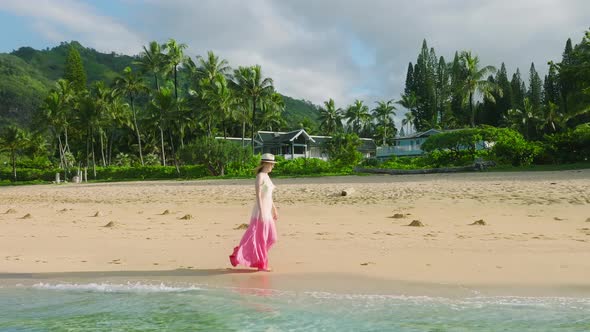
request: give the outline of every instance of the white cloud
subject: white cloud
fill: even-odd
[[[273,78],[279,91],[292,97],[307,99],[319,104],[332,97],[340,107],[358,98],[373,106],[375,100],[398,98],[403,89],[408,62],[415,62],[423,39],[450,62],[455,51],[471,50],[480,57],[482,65],[499,65],[505,61],[510,75],[518,66],[526,78],[531,61],[543,75],[548,60],[559,60],[567,37],[578,43],[590,21],[590,0],[505,0],[483,1],[461,0],[419,0],[413,1],[391,0],[249,0],[121,0],[133,10],[128,14],[133,24],[126,25],[111,17],[100,16],[93,7],[71,0],[38,0],[33,7],[30,1],[14,1],[0,0],[0,9],[41,21],[37,24],[48,38],[75,37],[85,44],[104,51],[114,51],[135,54],[150,40],[164,41],[173,38],[188,45],[187,53],[193,56],[211,50],[234,66],[260,64],[265,75]],[[369,62],[356,58],[364,52],[350,52],[355,40],[369,49]]]
[[[67,0],[48,0],[22,1],[0,0],[0,10],[30,19],[33,29],[50,41],[55,42],[67,40],[77,40],[86,45],[105,52],[138,53],[143,42],[141,37],[129,29],[123,24],[110,17],[99,15],[96,9],[79,1]]]

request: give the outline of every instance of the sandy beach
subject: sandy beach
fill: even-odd
[[[244,232],[239,226],[248,222],[254,198],[253,180],[226,180],[143,182],[22,186],[0,188],[0,272],[4,277],[31,273],[102,272],[107,276],[125,276],[121,271],[151,271],[154,276],[160,271],[176,271],[187,276],[207,275],[211,279],[265,274],[275,278],[305,279],[309,275],[349,276],[379,280],[382,284],[392,281],[455,285],[523,285],[543,287],[590,287],[590,170],[554,172],[441,174],[401,176],[362,176],[286,179],[276,179],[275,201],[279,209],[278,242],[270,253],[271,273],[260,272],[250,273],[244,269],[230,269],[228,256]],[[424,227],[407,226],[417,219]],[[472,224],[481,219],[485,225]],[[342,197],[342,190],[352,193]]]

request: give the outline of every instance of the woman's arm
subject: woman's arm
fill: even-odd
[[[272,207],[273,218],[275,221],[279,219],[278,211],[274,203],[274,201]]]
[[[258,207],[258,211],[262,211],[262,205],[261,188],[263,180],[262,179],[261,173],[259,173],[256,177],[255,185],[256,193],[256,200]]]

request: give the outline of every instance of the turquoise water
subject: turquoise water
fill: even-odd
[[[199,285],[169,285],[154,283],[81,283],[38,282],[27,285],[0,285],[0,331],[433,331],[590,331],[590,299],[567,297],[525,297],[471,296],[453,298],[420,296],[384,295],[358,295],[317,292],[211,287]]]

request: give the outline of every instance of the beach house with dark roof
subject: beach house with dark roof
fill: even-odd
[[[332,136],[324,136],[310,135],[303,129],[299,129],[293,131],[285,132],[263,131],[258,131],[254,138],[254,153],[271,153],[275,155],[283,156],[285,159],[304,158],[318,158],[326,160],[329,158],[323,147],[325,142],[330,140]],[[361,138],[361,145],[358,149],[366,158],[375,157],[377,147],[374,141],[369,138]],[[241,138],[229,137],[225,139],[236,142],[241,142]],[[245,139],[246,144],[250,144],[250,139]],[[216,137],[216,139],[224,139],[223,137]]]

